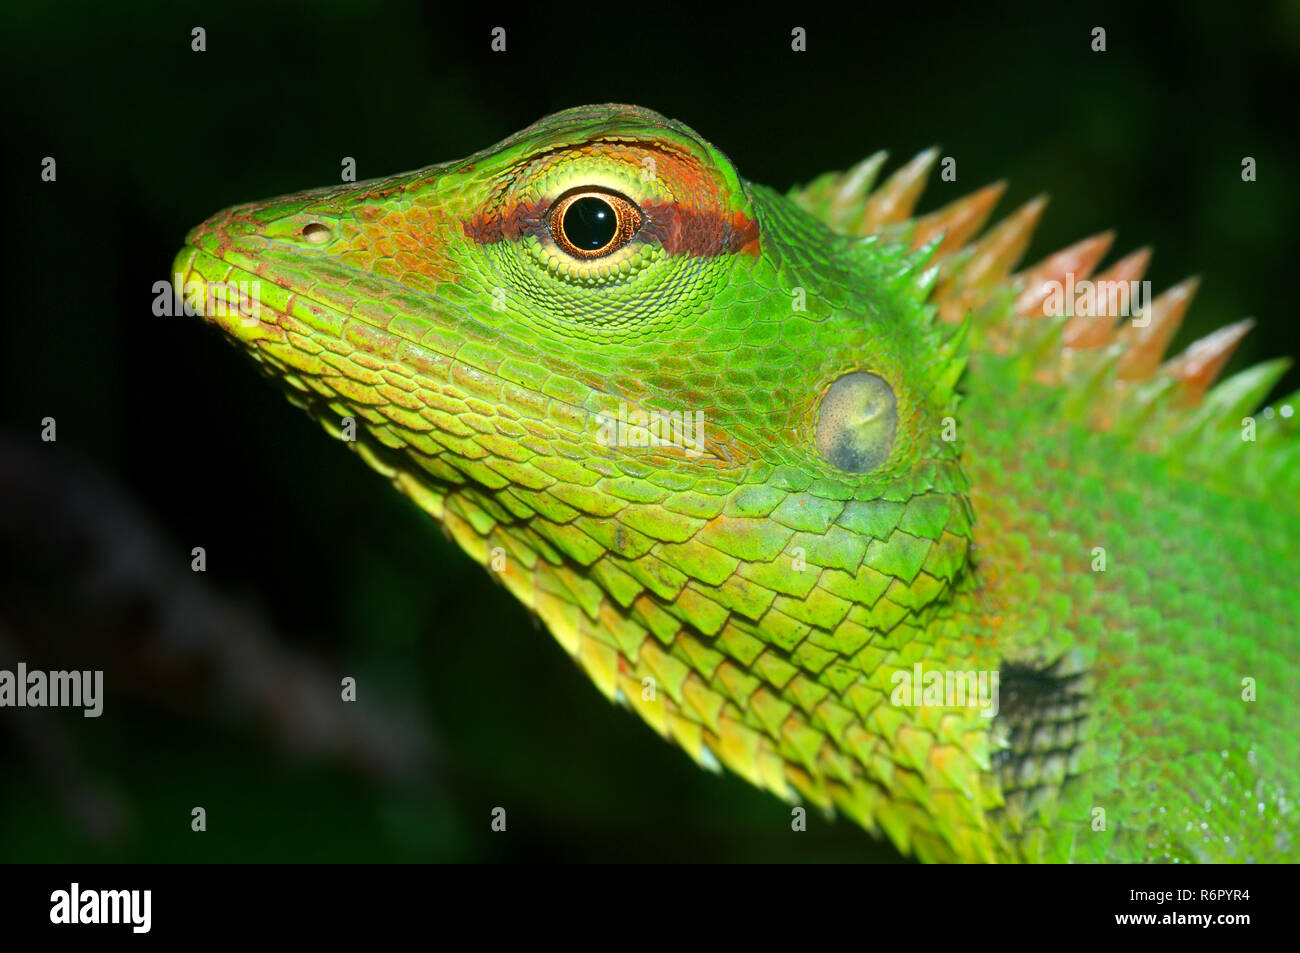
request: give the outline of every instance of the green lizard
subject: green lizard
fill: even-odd
[[[979,237],[1001,189],[992,185],[929,215],[910,217],[935,152],[924,153],[873,190],[883,154],[783,195],[741,179],[726,156],[683,125],[637,107],[607,105],[562,111],[470,158],[376,181],[308,192],[226,210],[190,232],[173,268],[187,298],[288,387],[291,396],[393,482],[538,616],[598,687],[709,768],[724,766],[781,797],[838,810],[923,861],[1269,860],[1297,858],[1297,612],[1300,457],[1295,397],[1255,413],[1287,362],[1266,362],[1210,387],[1247,324],[1230,326],[1161,363],[1195,286],[1187,281],[1150,302],[1124,296],[1146,266],[1145,250],[1117,261],[1090,288],[1125,290],[1104,308],[1082,290],[1109,248],[1110,234],[1090,238],[1013,275],[1044,204],[1034,200]]]

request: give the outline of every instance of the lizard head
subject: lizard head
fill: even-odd
[[[353,420],[356,447],[535,610],[608,695],[626,699],[703,761],[718,760],[785,795],[789,784],[828,801],[832,762],[846,751],[865,773],[881,729],[869,715],[889,695],[888,667],[877,664],[925,630],[928,607],[953,586],[966,557],[971,519],[955,445],[945,431],[962,362],[958,335],[940,334],[925,301],[924,253],[833,233],[784,197],[741,179],[725,155],[681,124],[634,106],[599,106],[558,113],[469,158],[386,179],[310,192],[224,211],[191,232],[174,268],[187,298],[206,297],[201,310],[300,395],[315,415],[346,438]],[[839,716],[811,719],[805,706],[825,698],[832,685]],[[256,300],[256,317],[215,303],[242,296]],[[645,703],[646,678],[662,687]]]
[[[379,388],[445,393],[460,379],[487,386],[496,411],[508,410],[498,385],[586,416],[591,436],[634,436],[658,451],[651,414],[704,414],[703,442],[676,448],[701,471],[789,470],[793,481],[836,480],[862,499],[935,462],[956,460],[953,443],[939,439],[962,361],[952,340],[944,342],[916,291],[925,257],[834,234],[775,192],[742,181],[725,155],[683,125],[638,107],[581,107],[556,114],[470,158],[382,180],[311,191],[225,210],[191,232],[173,270],[205,315],[294,385],[342,405],[396,406]],[[400,405],[444,433],[440,411],[414,398]],[[625,424],[617,435],[600,431],[612,414]],[[239,310],[240,293],[260,311],[256,320]],[[387,423],[362,412],[377,428]]]

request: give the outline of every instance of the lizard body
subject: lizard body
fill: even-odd
[[[1013,275],[1044,203],[1035,200],[980,236],[1000,189],[991,186],[930,215],[910,217],[934,153],[923,154],[873,190],[883,155],[784,195],[741,179],[727,158],[685,126],[634,106],[595,106],[563,111],[470,158],[372,182],[307,192],[227,210],[192,231],[175,263],[181,286],[207,282],[202,309],[336,435],[357,424],[355,448],[533,611],[599,687],[707,767],[723,766],[778,795],[836,809],[922,860],[1294,860],[1300,751],[1297,739],[1296,539],[1300,523],[1300,450],[1293,398],[1251,417],[1287,364],[1270,361],[1210,387],[1245,327],[1237,324],[1160,363],[1194,288],[1187,282],[1153,301],[1134,322],[1082,315],[1053,290],[1093,274],[1111,240],[1097,235]],[[997,684],[997,709],[922,693],[935,672],[946,687]],[[223,305],[223,283],[257,282],[258,320]],[[1146,261],[1138,252],[1097,277],[1136,281]]]

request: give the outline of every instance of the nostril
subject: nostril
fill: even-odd
[[[301,233],[304,238],[308,241],[316,244],[320,244],[329,240],[331,236],[331,232],[328,227],[320,223],[313,222],[304,226]]]

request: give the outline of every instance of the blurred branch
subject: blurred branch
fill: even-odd
[[[71,466],[52,444],[36,450],[0,436],[0,668],[25,660],[29,668],[104,670],[105,719],[122,710],[124,702],[207,718],[245,718],[259,725],[279,751],[340,762],[386,782],[407,781],[423,776],[431,759],[432,741],[421,719],[364,701],[343,702],[339,675],[316,658],[287,647],[255,608],[217,593],[189,568],[188,550],[169,542],[121,490],[86,468]],[[110,802],[93,787],[49,709],[27,709],[14,723],[25,747],[41,761],[43,771],[88,830],[110,833],[119,825]]]

